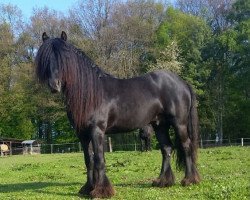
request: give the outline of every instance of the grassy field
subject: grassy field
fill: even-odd
[[[107,170],[108,175],[116,190],[116,194],[112,199],[150,200],[159,199],[166,200],[179,199],[237,199],[241,200],[246,199],[250,199],[250,147],[219,147],[210,149],[200,149],[198,167],[203,180],[200,184],[187,187],[181,187],[180,182],[183,176],[183,172],[174,170],[176,177],[176,185],[169,188],[157,188],[151,187],[152,180],[158,176],[160,170],[161,160],[161,156],[159,151],[153,151],[148,153],[132,152],[115,152],[106,154]],[[78,153],[72,154],[34,155],[4,157],[0,158],[0,199],[11,199],[15,200],[24,199],[54,199],[80,199],[78,196],[78,191],[86,179],[86,171],[84,166],[82,154]]]

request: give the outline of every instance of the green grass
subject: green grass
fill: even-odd
[[[151,187],[152,180],[159,175],[161,163],[161,155],[159,151],[155,151],[147,153],[133,152],[122,152],[106,153],[107,173],[116,190],[116,194],[112,199],[150,200],[159,199],[166,200],[171,199],[224,199],[249,199],[250,183],[250,148],[246,147],[219,147],[221,148],[203,149],[199,150],[198,168],[202,177],[202,181],[200,184],[187,187],[181,187],[180,182],[183,177],[183,172],[174,169],[176,180],[176,184],[169,188],[159,188]],[[84,166],[82,154],[77,153],[73,154],[34,155],[25,155],[5,157],[0,158],[0,199],[13,199],[17,200],[22,199],[80,199],[78,196],[78,191],[86,179],[86,170]]]

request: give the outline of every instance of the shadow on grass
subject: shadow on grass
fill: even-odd
[[[138,183],[134,182],[136,183],[118,183],[113,185],[116,187],[126,187],[141,188],[149,188],[153,187],[152,184],[153,183],[140,183],[136,182]]]
[[[0,193],[6,193],[21,192],[29,190],[33,191],[37,193],[42,193],[59,195],[68,196],[78,196],[78,192],[77,190],[72,193],[53,191],[49,191],[43,190],[44,188],[57,187],[67,187],[76,185],[80,187],[79,188],[81,187],[82,183],[69,183],[51,182],[31,182],[27,183],[22,183],[4,184],[0,184]],[[63,191],[63,189],[61,190]]]
[[[153,183],[154,179],[149,179],[145,181],[132,182],[118,183],[114,184],[114,187],[129,188],[133,188],[146,189],[153,188],[157,189],[161,189],[161,187],[153,186]],[[176,182],[173,186],[165,187],[162,188],[168,188],[175,187],[186,188],[182,186],[181,183]]]

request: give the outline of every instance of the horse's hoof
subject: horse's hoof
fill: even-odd
[[[165,187],[169,187],[173,185],[174,185],[174,181],[173,180],[161,179],[157,178],[159,179],[154,180],[152,184],[153,187],[161,187],[159,188]]]
[[[98,186],[94,188],[95,189],[90,192],[90,196],[93,198],[110,198],[115,195],[115,191],[113,187],[112,186],[110,187],[104,187]]]
[[[184,186],[188,186],[194,184],[198,184],[200,181],[199,177],[187,177],[189,178],[185,178],[181,181],[181,185]]]
[[[83,185],[79,191],[79,194],[82,195],[90,195],[90,193],[93,189],[93,187],[86,183],[84,186]]]

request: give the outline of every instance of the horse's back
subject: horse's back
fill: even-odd
[[[181,77],[174,73],[170,71],[158,70],[159,71],[152,72],[148,74],[156,84],[161,87],[166,87],[166,89],[173,90],[184,90],[188,89],[187,84]]]

